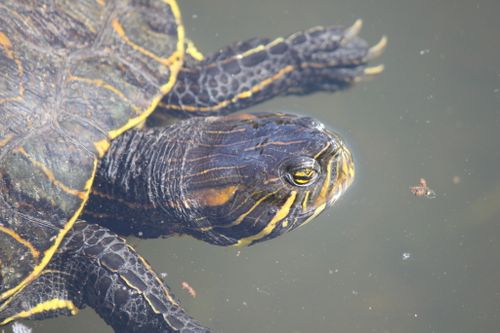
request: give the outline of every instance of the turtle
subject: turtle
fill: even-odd
[[[351,183],[355,173],[352,155],[340,135],[310,117],[268,111],[260,113],[233,113],[280,95],[304,95],[319,91],[336,92],[383,71],[381,65],[369,67],[369,62],[380,55],[386,44],[385,36],[373,47],[358,36],[361,20],[348,27],[337,26],[315,27],[279,39],[257,38],[236,42],[205,57],[186,36],[177,0],[46,0],[40,1],[8,0],[0,2],[0,213],[0,326],[22,319],[41,319],[63,315],[75,315],[82,307],[91,306],[115,332],[208,332],[212,331],[188,315],[165,282],[126,240],[127,235],[145,239],[184,234],[219,246],[246,246],[269,240],[308,223],[338,199]]]

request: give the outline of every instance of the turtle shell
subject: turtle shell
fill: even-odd
[[[41,273],[82,211],[89,194],[98,161],[106,151],[111,140],[127,130],[141,123],[152,112],[162,96],[170,90],[182,65],[184,54],[184,32],[176,0],[74,0],[9,0],[0,2],[0,278],[0,302],[6,307],[8,298],[21,290]]]

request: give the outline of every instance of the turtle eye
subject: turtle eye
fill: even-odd
[[[285,179],[291,184],[297,186],[308,186],[314,183],[317,179],[320,171],[317,163],[314,159],[304,158],[299,159],[301,160],[296,160],[288,164],[286,168]]]
[[[314,169],[310,168],[302,168],[304,169],[295,170],[290,173],[292,180],[295,185],[301,186],[305,186],[312,182],[317,177],[317,173]]]

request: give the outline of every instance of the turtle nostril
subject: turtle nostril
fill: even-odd
[[[328,135],[333,147],[342,147],[344,146],[343,141],[340,135],[339,134],[328,129],[324,129],[324,132]]]

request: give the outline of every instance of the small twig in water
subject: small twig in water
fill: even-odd
[[[191,297],[195,298],[197,295],[196,290],[187,283],[189,282],[183,281],[181,284],[181,288],[187,292]]]

